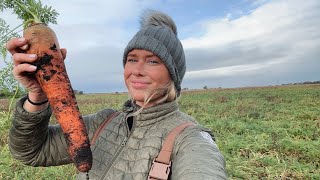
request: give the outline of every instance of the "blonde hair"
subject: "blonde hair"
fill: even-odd
[[[147,104],[151,102],[155,104],[160,104],[166,102],[170,102],[176,99],[177,99],[177,93],[173,81],[170,81],[167,85],[162,88],[157,89],[148,91],[147,92],[145,95],[144,99],[144,103],[141,108],[132,114],[132,116],[136,116],[137,115],[144,109]],[[154,100],[151,99],[156,95],[159,95],[160,94],[160,97]],[[131,96],[132,102],[134,102],[134,98],[133,100]],[[161,96],[161,93],[162,94],[164,95]]]

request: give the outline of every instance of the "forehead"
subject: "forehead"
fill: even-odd
[[[135,49],[131,51],[130,51],[127,56],[135,56],[133,57],[141,56],[154,57],[158,57],[157,55],[150,51],[142,49]]]

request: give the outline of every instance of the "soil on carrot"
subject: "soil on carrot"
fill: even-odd
[[[90,144],[88,140],[86,140],[83,145],[76,149],[74,149],[74,157],[71,157],[78,169],[79,168],[91,169],[92,159],[92,153],[90,149],[87,145]],[[73,147],[74,146],[72,141],[70,137],[70,134],[74,133],[72,132],[70,133],[64,133],[65,138],[67,143],[69,147]],[[84,131],[83,133],[85,133]]]
[[[55,70],[50,70],[51,74],[54,74],[58,72]]]
[[[57,51],[56,43],[55,45],[54,43],[52,47],[50,47],[50,50]]]
[[[44,74],[43,77],[44,80],[49,81],[53,75],[57,73],[57,71],[55,70],[50,70],[50,74],[49,75],[44,67],[50,66],[54,66],[53,65],[51,62],[51,61],[53,58],[53,56],[46,53],[45,54],[45,55],[39,58],[39,60],[34,63],[32,64],[36,66],[37,66],[38,70],[42,70]],[[56,48],[55,44],[54,43],[54,48]],[[50,49],[52,49],[51,47]],[[60,65],[59,66],[60,68]]]
[[[80,147],[82,148],[77,149],[76,154],[74,159],[75,163],[80,165],[84,163],[85,162],[90,164],[92,163],[91,152],[89,148],[85,147]]]
[[[52,66],[51,59],[53,59],[53,56],[46,53],[45,54],[45,55],[39,58],[40,59],[35,62],[31,64],[37,66],[38,70],[42,69],[41,70],[45,71],[44,67],[48,65],[51,66]]]

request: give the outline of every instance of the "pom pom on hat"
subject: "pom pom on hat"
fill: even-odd
[[[165,14],[161,12],[149,9],[142,13],[142,14],[140,18],[140,29],[143,29],[152,26],[166,26],[170,28],[176,36],[177,34],[177,28],[172,18]]]

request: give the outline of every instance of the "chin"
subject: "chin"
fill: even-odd
[[[132,92],[130,95],[132,98],[133,99],[136,101],[138,101],[143,102],[144,100],[144,95],[145,97],[144,93],[136,93],[132,94]]]

